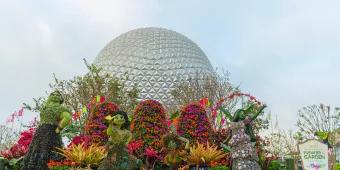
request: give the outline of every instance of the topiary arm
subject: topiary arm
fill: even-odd
[[[107,128],[106,132],[108,136],[112,136],[113,134],[113,127],[111,123],[110,123],[108,128]]]
[[[233,122],[238,122],[241,118],[241,114],[244,114],[244,110],[240,109],[238,109],[235,113],[232,119]]]
[[[253,116],[252,114],[251,120],[255,120],[262,112],[266,107],[266,105],[262,105],[264,106],[261,106],[259,110],[258,109],[258,113],[257,111]]]
[[[231,113],[230,114],[229,110],[226,109],[222,107],[220,109],[229,120],[229,121],[233,121],[233,117]]]
[[[184,142],[185,142],[185,150],[188,150],[190,147],[190,141],[187,139],[183,137],[179,137],[178,139]]]
[[[71,120],[71,118],[72,118],[70,113],[65,111],[60,114],[60,118],[61,120],[59,121],[58,128],[56,130],[57,134],[58,133],[64,128],[68,125]]]
[[[319,138],[319,139],[326,140],[328,137],[329,133],[328,132],[318,131],[313,134]]]

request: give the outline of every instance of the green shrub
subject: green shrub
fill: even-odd
[[[58,166],[50,168],[50,170],[69,170],[72,168],[68,166]]]
[[[217,167],[212,167],[208,169],[210,170],[230,170],[230,168],[226,166],[215,166]]]
[[[340,170],[340,164],[339,163],[335,165],[335,170]]]
[[[285,170],[286,169],[284,163],[283,165],[280,161],[276,160],[272,160],[274,161],[271,161],[269,166],[269,170]]]

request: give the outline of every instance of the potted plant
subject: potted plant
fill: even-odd
[[[192,170],[208,170],[209,168],[209,166],[208,166],[212,161],[216,161],[228,155],[222,151],[218,149],[218,147],[212,144],[208,144],[210,143],[208,142],[205,144],[198,143],[194,146],[190,147],[190,149],[189,153],[186,154],[181,158],[189,164],[189,169]]]

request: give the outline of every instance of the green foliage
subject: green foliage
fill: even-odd
[[[271,161],[269,166],[269,170],[285,170],[285,165],[278,161],[278,160],[275,160]]]
[[[22,166],[22,158],[16,159],[7,160],[6,158],[0,157],[0,169],[3,168],[10,170],[20,170]]]
[[[110,138],[110,144],[114,145],[117,144],[125,144],[125,145],[129,143],[132,137],[132,133],[128,130],[124,129],[121,129],[122,126],[125,122],[124,116],[119,114],[118,114],[114,116],[113,117],[109,116],[106,117],[107,120],[109,120],[109,126],[107,129],[107,134]]]
[[[103,160],[98,168],[98,170],[123,170],[129,170],[138,169],[141,167],[142,163],[142,161],[130,155],[125,147],[125,144],[119,144],[115,145],[111,145],[109,151],[108,156]]]
[[[339,163],[335,165],[335,170],[340,170],[340,164]]]
[[[69,170],[72,168],[68,166],[57,166],[55,167],[51,167],[50,170]]]
[[[215,166],[217,167],[212,167],[208,169],[210,170],[230,170],[230,168],[226,166]]]

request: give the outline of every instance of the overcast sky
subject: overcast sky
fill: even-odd
[[[92,62],[101,49],[111,40],[120,34],[135,28],[152,26],[167,28],[182,33],[198,44],[210,59],[214,67],[225,68],[231,73],[231,79],[234,84],[239,85],[244,92],[253,94],[269,106],[268,111],[277,116],[281,127],[286,128],[295,128],[297,110],[305,105],[323,103],[333,106],[340,106],[340,9],[340,0],[278,0],[254,1],[200,0],[121,0],[99,1],[88,0],[28,1],[10,1],[0,0],[0,72],[1,76],[0,91],[1,96],[0,101],[0,124],[5,122],[7,116],[20,108],[22,102],[30,102],[32,97],[38,97],[44,95],[52,78],[53,73],[64,80],[86,72],[82,58]],[[27,114],[26,119],[32,118],[35,114]]]

